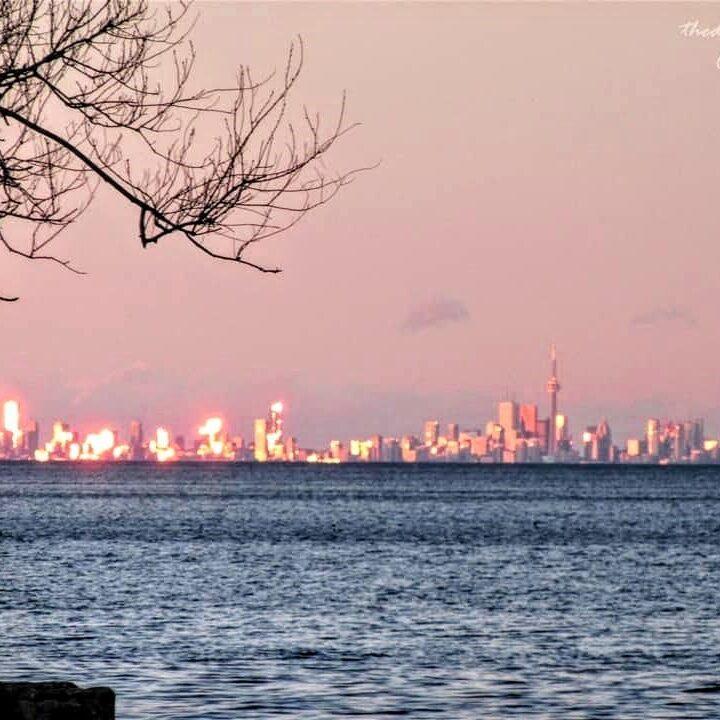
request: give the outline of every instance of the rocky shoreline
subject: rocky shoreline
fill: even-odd
[[[0,719],[5,720],[115,720],[115,692],[109,688],[97,687],[84,689],[70,682],[0,682]]]

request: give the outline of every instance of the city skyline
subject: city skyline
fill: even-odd
[[[160,424],[146,437],[142,420],[133,418],[126,438],[111,424],[84,434],[64,420],[54,420],[49,440],[44,441],[36,420],[24,421],[19,402],[14,399],[4,400],[0,444],[0,458],[13,460],[60,461],[95,460],[137,461],[214,460],[269,462],[276,461],[301,462],[428,462],[436,460],[451,462],[529,463],[550,462],[720,462],[720,441],[707,437],[704,418],[665,420],[647,418],[644,433],[614,444],[610,424],[605,416],[591,425],[574,425],[558,403],[558,395],[561,389],[557,352],[554,343],[550,348],[550,371],[546,386],[548,397],[547,418],[537,404],[507,398],[497,402],[497,412],[493,418],[466,427],[455,421],[447,423],[444,434],[438,419],[424,420],[421,432],[390,436],[374,431],[355,438],[334,437],[315,447],[304,444],[286,430],[286,404],[281,400],[272,401],[265,417],[255,418],[249,435],[239,432],[220,415],[208,417],[188,435]]]

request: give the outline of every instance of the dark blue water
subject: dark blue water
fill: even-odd
[[[340,716],[434,718],[720,718],[720,692],[697,692],[720,682],[720,468],[630,468],[410,467],[132,466],[90,467],[1,465],[0,470],[0,679],[70,679],[82,684],[107,684],[118,692],[118,718],[327,718]]]

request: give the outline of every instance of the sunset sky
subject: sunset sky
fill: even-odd
[[[2,256],[0,290],[21,295],[21,302],[2,306],[1,392],[19,396],[26,414],[39,418],[43,434],[59,416],[83,430],[108,421],[124,432],[132,416],[188,434],[210,412],[221,412],[235,431],[250,435],[252,418],[264,415],[271,400],[284,399],[288,406],[287,429],[306,445],[341,437],[418,432],[425,417],[481,428],[505,395],[546,407],[549,343],[559,346],[560,411],[568,413],[573,435],[606,415],[618,439],[641,430],[645,417],[704,416],[711,432],[720,432],[720,331],[718,321],[720,246],[720,39],[683,38],[678,26],[692,19],[712,28],[720,23],[720,9],[709,4],[249,3],[197,4],[197,73],[209,87],[232,79],[236,65],[249,64],[261,75],[281,65],[293,37],[302,35],[307,59],[295,99],[332,118],[346,89],[349,118],[363,124],[343,139],[327,162],[339,170],[379,163],[285,236],[269,241],[256,257],[284,267],[278,277],[211,261],[176,237],[143,251],[137,240],[135,212],[109,192],[101,192],[91,210],[58,244],[57,252],[89,273],[81,278],[54,266]]]

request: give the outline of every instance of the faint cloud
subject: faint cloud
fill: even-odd
[[[424,304],[417,306],[410,311],[400,327],[403,332],[414,333],[433,328],[437,328],[453,323],[466,322],[470,316],[466,306],[459,301],[448,298],[440,298]]]
[[[670,324],[691,327],[696,326],[696,319],[692,313],[686,308],[682,306],[670,306],[666,307],[659,307],[632,317],[631,324],[637,327],[650,327]]]

